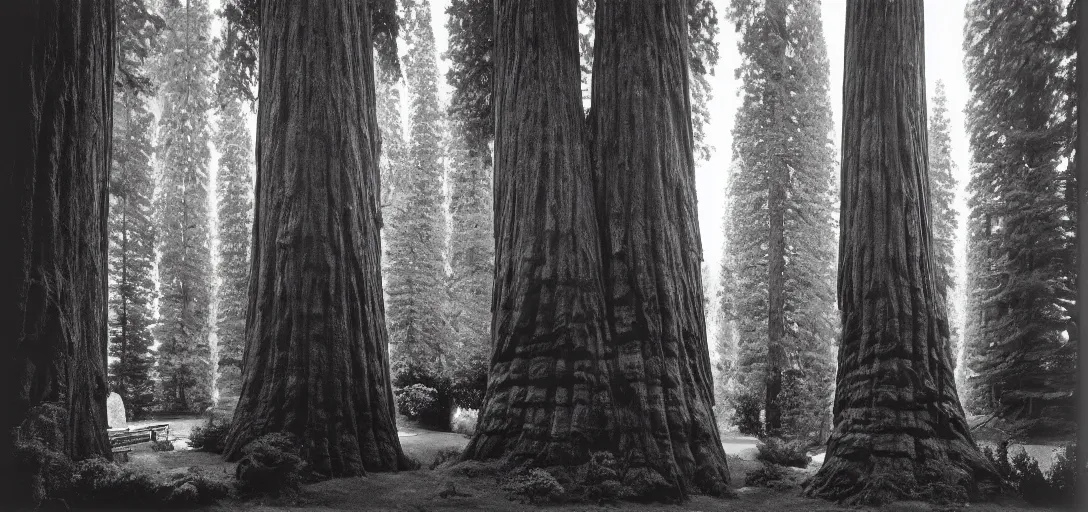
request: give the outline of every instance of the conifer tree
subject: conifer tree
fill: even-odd
[[[948,318],[935,275],[928,193],[925,58],[922,0],[887,2],[850,1],[846,11],[842,155],[841,222],[837,291],[842,327],[834,401],[834,427],[828,439],[824,464],[805,484],[804,494],[851,504],[877,505],[896,500],[957,495],[974,500],[1002,489],[1001,477],[974,442],[956,391],[947,343]]]
[[[441,375],[445,356],[442,318],[443,298],[445,229],[441,127],[442,116],[438,101],[437,57],[428,0],[410,0],[404,3],[404,36],[407,47],[404,71],[409,103],[409,137],[402,176],[397,177],[397,189],[391,197],[392,209],[386,223],[388,245],[386,285],[390,352],[394,381],[401,386],[413,383],[404,380],[428,379]]]
[[[968,227],[968,312],[966,338],[968,377],[966,401],[973,413],[996,413],[999,417],[1039,427],[1072,420],[1072,394],[1076,385],[1075,366],[1070,364],[1071,344],[1062,333],[1068,330],[1075,295],[1066,192],[1058,167],[1062,148],[1062,130],[1055,112],[1061,101],[1060,58],[1056,37],[1063,21],[1060,0],[1020,3],[975,0],[967,5],[964,43],[965,62],[971,94],[967,112],[972,162]]]
[[[154,288],[153,271],[155,260],[154,246],[152,141],[154,118],[148,107],[148,95],[155,91],[147,71],[147,58],[154,49],[155,39],[164,21],[149,11],[143,0],[127,0],[118,4],[118,63],[114,86],[113,147],[109,188],[111,205],[109,216],[109,355],[111,359],[109,374],[112,389],[121,396],[130,419],[143,415],[151,406],[154,398],[152,336]]]
[[[240,391],[242,358],[245,342],[245,327],[248,298],[253,202],[251,196],[253,192],[253,140],[247,126],[245,98],[229,87],[229,82],[222,74],[225,67],[220,67],[221,73],[217,86],[217,128],[213,140],[219,154],[216,184],[218,240],[218,259],[216,271],[220,279],[217,288],[216,311],[216,325],[218,368],[217,386],[221,402],[234,403]]]
[[[697,160],[706,161],[710,159],[714,149],[712,141],[706,140],[705,127],[710,120],[709,103],[712,98],[710,79],[714,74],[719,56],[718,46],[715,40],[718,32],[718,16],[713,0],[687,0],[688,4],[688,28],[690,45],[689,66],[689,78],[692,124],[695,143],[695,152]],[[581,76],[583,104],[587,106],[591,104],[590,94],[593,64],[594,18],[597,0],[578,0],[579,36],[579,47],[581,59]]]
[[[836,319],[833,290],[835,236],[833,179],[835,174],[830,132],[832,127],[827,58],[818,3],[810,1],[771,0],[762,4],[739,0],[733,3],[730,15],[742,34],[740,49],[743,60],[738,75],[743,84],[743,101],[734,126],[734,167],[730,177],[727,226],[728,252],[723,270],[723,291],[731,296],[726,302],[737,325],[737,380],[742,392],[762,397],[768,433],[782,432],[817,437],[828,421],[833,374],[833,351]]]
[[[955,167],[951,154],[951,141],[946,94],[944,83],[938,79],[933,95],[932,108],[929,117],[929,197],[933,222],[934,259],[936,266],[937,289],[943,296],[951,314],[951,307],[955,284],[955,267],[954,246],[958,219],[954,204],[957,184],[953,174]],[[950,346],[949,351],[953,355],[952,362],[955,369],[958,350],[959,333],[954,322],[951,326]]]
[[[166,23],[158,65],[162,111],[159,126],[158,156],[162,163],[161,190],[157,205],[160,260],[160,318],[156,336],[159,343],[158,372],[162,381],[161,403],[166,409],[196,411],[209,406],[212,398],[212,368],[209,341],[212,280],[209,217],[210,114],[213,93],[210,82],[214,65],[210,35],[211,14],[205,0],[167,0],[162,9]]]

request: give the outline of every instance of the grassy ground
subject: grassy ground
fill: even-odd
[[[911,512],[958,510],[917,502],[903,502],[875,509],[841,507],[829,502],[799,497],[801,483],[819,467],[820,455],[805,469],[788,468],[789,475],[779,488],[744,487],[745,474],[762,466],[755,459],[757,440],[742,436],[723,436],[723,445],[728,454],[733,488],[738,492],[738,498],[725,499],[697,496],[681,505],[623,503],[603,506],[565,504],[531,505],[521,503],[502,488],[496,476],[465,476],[455,467],[444,465],[435,470],[428,469],[437,454],[443,450],[463,448],[469,439],[462,434],[429,431],[401,422],[401,442],[405,452],[422,463],[422,470],[374,474],[361,478],[336,479],[304,486],[301,495],[289,499],[265,498],[247,501],[231,500],[203,509],[216,512],[238,510],[257,512],[354,510],[430,512],[460,510],[517,511],[534,510],[565,512],[630,510],[642,512],[659,511],[774,511],[856,511],[875,510]],[[233,478],[235,464],[223,461],[218,455],[186,449],[184,439],[178,439],[175,451],[153,452],[148,444],[134,446],[128,463],[156,472],[170,473],[183,472],[194,466],[200,467],[209,475],[229,481]],[[1008,499],[996,503],[974,504],[965,510],[1003,512],[1035,510],[1022,502]],[[202,423],[201,418],[179,417],[167,420],[172,424],[170,436],[187,436],[192,427]],[[163,422],[161,418],[148,423]]]

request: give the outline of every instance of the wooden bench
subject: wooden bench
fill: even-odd
[[[108,433],[111,447],[120,447],[143,443],[156,441],[160,439],[165,440],[169,437],[169,424],[157,424],[133,429],[129,429]]]

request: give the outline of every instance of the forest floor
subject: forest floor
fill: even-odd
[[[462,510],[521,511],[536,509],[559,512],[608,511],[627,510],[643,512],[658,511],[814,511],[855,511],[873,510],[911,512],[959,510],[917,502],[902,502],[875,509],[839,506],[826,501],[800,497],[800,484],[818,469],[823,459],[823,453],[816,453],[807,469],[788,468],[788,477],[776,488],[744,487],[745,474],[762,466],[755,458],[757,439],[741,436],[723,436],[723,445],[727,453],[733,487],[739,496],[728,500],[696,495],[682,505],[624,503],[611,505],[562,504],[530,505],[521,503],[499,484],[496,476],[466,476],[444,465],[435,470],[428,469],[438,452],[450,449],[462,449],[469,440],[463,434],[430,431],[401,423],[400,438],[405,453],[419,461],[422,469],[395,473],[375,473],[366,477],[329,480],[304,486],[300,495],[290,498],[262,498],[244,501],[230,500],[202,509],[211,512],[242,510],[251,512],[356,510],[430,512]],[[201,418],[171,418],[171,438],[177,437],[174,451],[153,452],[148,444],[133,446],[129,464],[156,472],[176,473],[199,467],[209,476],[221,477],[225,481],[232,480],[235,464],[226,462],[218,455],[188,449],[185,439],[192,427],[202,423]],[[1011,498],[993,503],[972,504],[964,510],[1006,512],[1038,509]],[[456,496],[448,497],[452,488],[456,490]]]

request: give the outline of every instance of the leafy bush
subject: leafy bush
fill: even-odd
[[[203,426],[194,427],[190,433],[189,444],[195,450],[221,454],[225,449],[225,444],[226,438],[230,425],[229,421],[220,420],[210,416]]]
[[[438,451],[429,468],[433,470],[445,463],[459,458],[461,454],[461,450],[454,448],[449,448]]]
[[[764,462],[772,464],[804,468],[811,462],[811,458],[807,453],[807,445],[799,440],[787,440],[770,436],[757,445],[758,452],[757,459]]]
[[[438,401],[438,390],[419,383],[394,390],[398,409],[403,414],[410,419],[417,420],[435,407]]]
[[[154,441],[151,446],[152,450],[157,452],[160,451],[173,451],[174,449],[173,442],[164,439],[162,440]]]
[[[69,486],[73,464],[63,453],[49,449],[39,440],[33,439],[26,442],[17,442],[15,446],[14,461],[16,470],[12,476],[15,478],[14,488],[27,492],[23,495],[11,497],[16,505],[28,505],[34,508],[50,497],[63,495]]]
[[[734,412],[732,422],[738,429],[742,435],[748,435],[758,437],[762,437],[764,433],[762,421],[760,417],[762,409],[762,403],[759,397],[751,393],[743,393],[734,398]]]
[[[509,488],[513,494],[522,497],[530,503],[541,503],[562,500],[565,490],[551,473],[539,468],[533,468],[523,475],[516,477]]]
[[[263,493],[276,495],[282,492],[294,492],[300,490],[305,464],[299,455],[300,447],[293,435],[282,433],[272,433],[261,437],[247,444],[243,449],[243,456],[236,468],[237,485],[241,491],[252,494]]]
[[[455,411],[451,423],[451,431],[468,436],[474,435],[479,413],[478,409],[465,409],[458,407]]]
[[[769,487],[773,487],[782,481],[786,476],[786,470],[780,465],[768,462],[764,462],[760,468],[745,474],[745,486]]]
[[[630,490],[623,485],[620,480],[620,468],[612,453],[608,452],[596,452],[591,454],[590,461],[580,468],[579,474],[583,488],[583,498],[589,502],[604,503],[612,502],[631,494]]]

